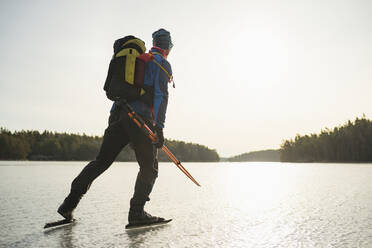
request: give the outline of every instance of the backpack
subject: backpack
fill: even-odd
[[[133,101],[145,94],[145,90],[143,86],[145,70],[145,61],[137,59],[137,58],[146,51],[145,43],[141,40],[133,36],[126,36],[126,37],[116,40],[113,47],[114,49],[114,53],[110,62],[108,74],[105,82],[104,89],[108,98],[111,100],[116,101],[121,99],[125,99],[128,101]]]
[[[104,87],[104,89],[108,98],[113,101],[124,99],[129,102],[142,98],[144,102],[151,106],[153,92],[153,88],[144,86],[144,82],[146,63],[152,61],[162,70],[166,73],[166,74],[171,82],[172,77],[154,58],[154,54],[150,53],[145,53],[146,50],[145,43],[141,40],[133,36],[126,36],[126,37],[116,40],[114,44],[114,54],[110,63],[108,75]]]

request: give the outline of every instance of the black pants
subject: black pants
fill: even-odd
[[[153,145],[149,138],[142,134],[140,129],[135,125],[133,121],[129,119],[126,112],[117,109],[115,112],[111,113],[108,127],[105,131],[102,144],[98,155],[94,161],[90,162],[72,182],[70,196],[80,197],[86,193],[94,180],[107,169],[108,169],[123,148],[130,143],[132,144],[135,151],[136,158],[140,168],[136,181],[134,194],[130,202],[131,210],[138,211],[143,210],[146,201],[150,200],[149,197],[158,174],[157,150]]]

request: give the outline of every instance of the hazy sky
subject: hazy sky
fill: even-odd
[[[171,33],[174,45],[169,60],[173,67],[176,89],[171,88],[165,131],[165,137],[203,144],[217,150],[221,156],[228,156],[261,149],[278,148],[284,139],[292,138],[297,134],[317,133],[326,127],[334,127],[363,114],[372,119],[372,0],[339,0],[301,1],[297,0],[213,1],[139,1],[39,1],[1,0],[0,5],[0,126],[13,130],[30,129],[103,135],[111,104],[102,90],[112,52],[112,45],[115,39],[131,34],[142,38],[150,49],[152,32],[162,27],[168,29]]]

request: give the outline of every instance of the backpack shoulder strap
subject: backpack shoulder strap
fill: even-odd
[[[155,60],[154,55],[160,55],[162,57],[164,56],[160,53],[156,52],[150,52],[150,55],[152,55],[151,58],[152,61],[161,69],[165,72],[168,77],[170,83],[171,82],[173,81],[173,76],[170,74],[169,73],[162,65]]]

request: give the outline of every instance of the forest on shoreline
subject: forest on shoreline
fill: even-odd
[[[280,160],[280,154],[279,150],[270,149],[268,150],[254,151],[242,154],[227,158],[227,161],[232,162],[246,162],[250,161],[261,162],[279,162]]]
[[[294,139],[286,140],[283,142],[279,150],[267,150],[250,152],[227,158],[223,158],[223,161],[236,162],[256,161],[275,162],[279,161],[284,162],[341,162],[345,163],[358,162],[372,162],[372,121],[363,116],[362,118],[356,118],[355,121],[349,121],[343,125],[332,129],[325,128],[320,134],[300,135],[296,135]],[[60,133],[45,131],[41,133],[37,131],[19,131],[11,132],[5,128],[0,128],[0,160],[43,160],[66,161],[87,161],[95,159],[102,142],[102,137],[76,134]],[[180,141],[166,139],[166,145],[177,157],[180,161],[189,162],[216,162],[221,161],[218,153],[214,150],[202,145]],[[117,157],[116,161],[135,161],[135,155],[133,150],[130,146],[126,146]],[[159,152],[159,161],[170,161],[163,152]]]
[[[102,137],[96,136],[91,136],[76,134],[61,133],[46,131],[41,133],[38,131],[18,131],[12,132],[4,128],[0,128],[0,160],[41,160],[64,161],[87,161],[94,160],[98,153],[102,141]],[[169,149],[173,152],[180,161],[189,162],[216,162],[220,159],[218,153],[214,150],[202,145],[180,141],[166,139],[165,143]],[[135,155],[133,150],[130,146],[126,146],[117,157],[116,161],[135,161]],[[170,161],[163,152],[159,152],[159,161]]]
[[[362,118],[356,118],[355,121],[349,121],[341,126],[335,127],[331,130],[327,128],[322,130],[320,134],[301,135],[296,135],[294,139],[284,141],[281,146],[280,153],[280,160],[283,162],[372,162],[372,121],[363,116]]]

